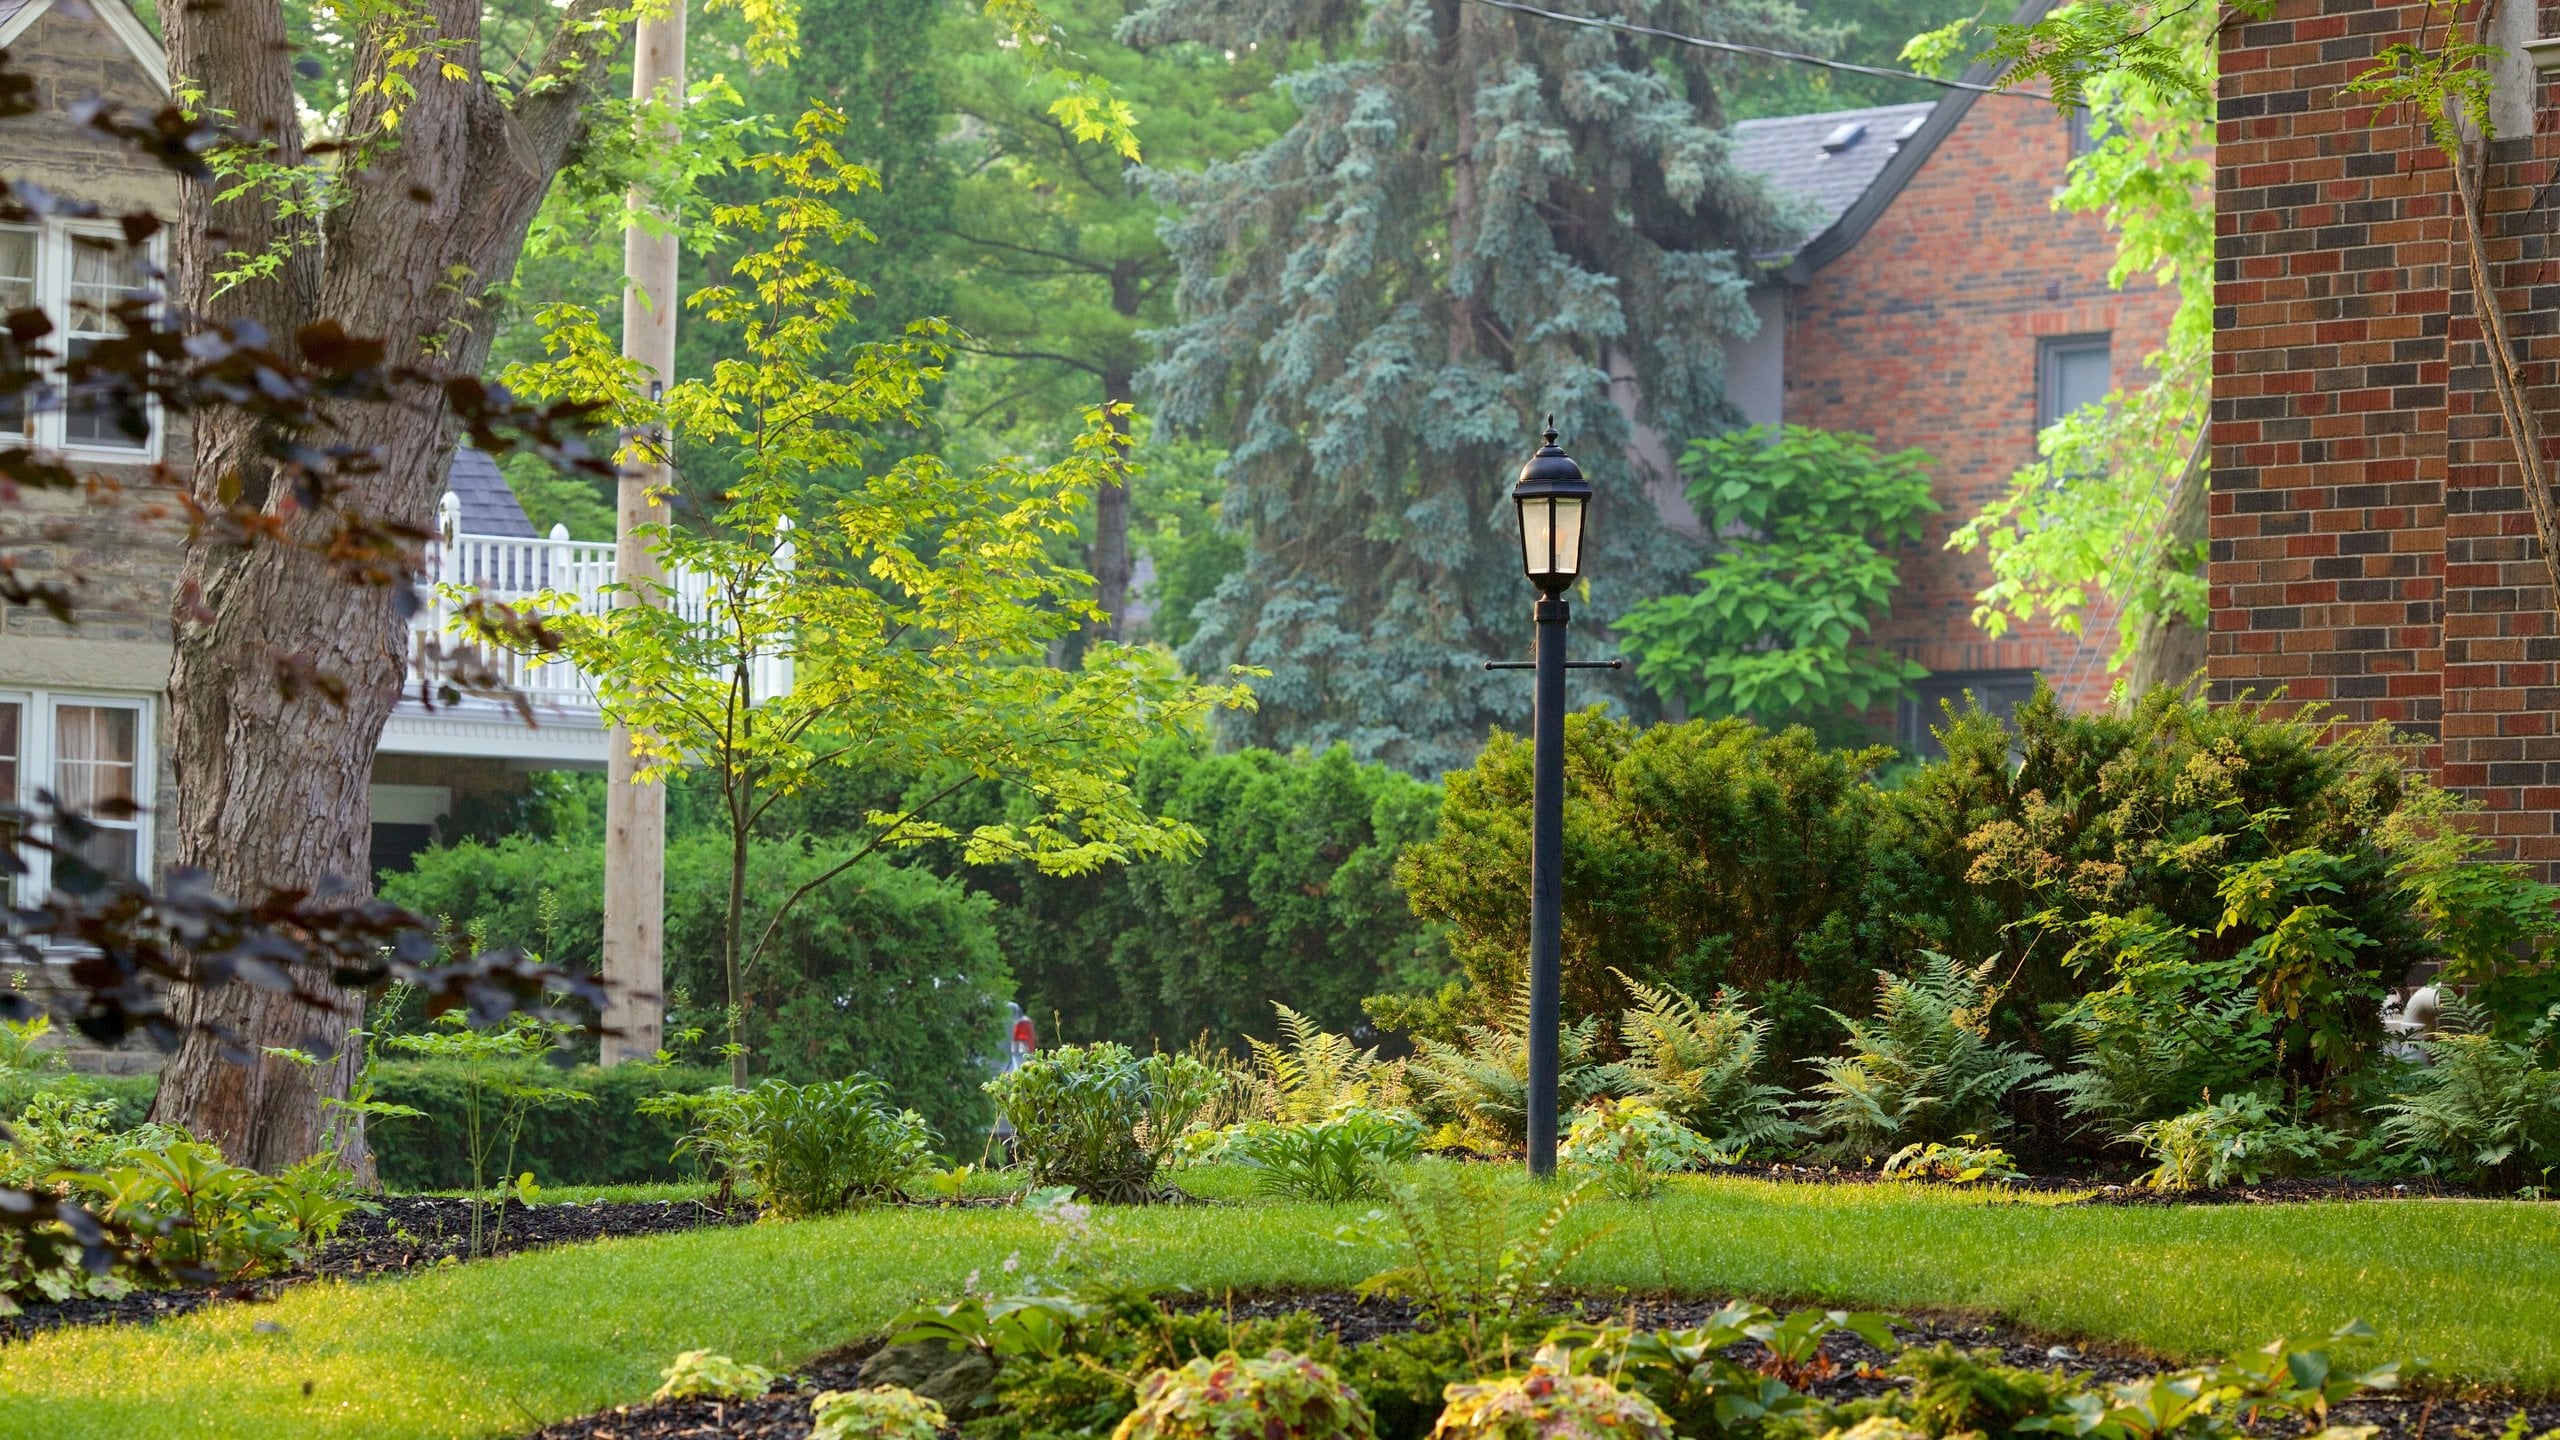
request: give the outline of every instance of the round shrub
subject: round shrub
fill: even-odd
[[[938,1402],[901,1387],[883,1386],[853,1391],[826,1391],[812,1401],[813,1429],[809,1440],[933,1440],[949,1423],[945,1412]]]
[[[1447,1387],[1447,1407],[1432,1432],[1433,1440],[1671,1440],[1669,1417],[1643,1396],[1619,1390],[1605,1378],[1535,1369],[1524,1375]]]
[[[1259,1359],[1245,1359],[1230,1350],[1211,1358],[1196,1358],[1179,1369],[1157,1369],[1140,1384],[1137,1408],[1113,1431],[1113,1440],[1375,1440],[1371,1415],[1361,1396],[1322,1363],[1276,1348]]]
[[[1156,1054],[1142,1060],[1126,1047],[1109,1042],[1088,1046],[1066,1046],[1040,1054],[985,1085],[999,1112],[1016,1130],[1018,1152],[1034,1186],[1071,1186],[1080,1197],[1111,1202],[1142,1202],[1155,1196],[1155,1174],[1184,1131],[1223,1087],[1223,1078],[1192,1056]]]

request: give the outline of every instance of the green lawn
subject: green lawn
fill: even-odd
[[[910,1299],[947,1294],[973,1268],[991,1274],[1017,1249],[1036,1269],[1051,1241],[1020,1211],[891,1211],[556,1249],[368,1285],[306,1285],[265,1306],[231,1306],[147,1330],[67,1332],[0,1350],[0,1436],[452,1437],[519,1434],[550,1420],[646,1396],[672,1353],[697,1346],[784,1366],[874,1330]],[[1746,1181],[1690,1180],[1645,1212],[1612,1203],[1590,1207],[1609,1233],[1571,1274],[1578,1285],[1657,1287],[1666,1275],[1684,1291],[1994,1311],[2055,1334],[2188,1357],[2258,1345],[2276,1333],[2315,1337],[2356,1316],[2384,1332],[2364,1353],[2429,1356],[2441,1373],[2536,1392],[2560,1392],[2560,1207],[2478,1202],[2174,1209],[2068,1209],[1880,1187],[1781,1187]],[[1249,1208],[1165,1208],[1109,1212],[1119,1266],[1137,1279],[1204,1289],[1348,1285],[1383,1264],[1388,1251],[1341,1231],[1363,1208],[1257,1204]],[[1233,1176],[1186,1182],[1241,1194]]]

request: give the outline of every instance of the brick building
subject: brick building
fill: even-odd
[[[1869,433],[1888,451],[1916,445],[1934,457],[1935,494],[1943,510],[1901,562],[1902,587],[1877,638],[1933,672],[1897,726],[1902,743],[1922,746],[1941,699],[1971,688],[1995,706],[2023,697],[2041,675],[2075,708],[2104,702],[2115,639],[2112,612],[2090,616],[2085,640],[2038,621],[1992,641],[1971,619],[1977,593],[1991,581],[1986,556],[1946,550],[1945,538],[2006,488],[2016,469],[2036,459],[2036,434],[2055,418],[2116,388],[2143,384],[2145,359],[2163,342],[2176,297],[2139,279],[2118,292],[2106,280],[2116,245],[2098,216],[2056,213],[2051,202],[2086,131],[2043,98],[1949,90],[1938,102],[1743,122],[1735,128],[1737,162],[1815,205],[1816,226],[1759,299],[1762,334],[1731,349],[1729,391],[1748,419]],[[2048,7],[2029,3],[2019,18],[2032,21]]]
[[[2560,644],[2551,594],[2480,341],[2453,175],[2421,127],[2343,88],[2389,44],[2441,42],[2442,20],[2423,4],[2351,0],[2282,0],[2269,20],[2223,32],[2217,156],[2217,296],[2211,513],[2212,693],[2220,701],[2281,690],[2287,703],[2323,702],[2347,722],[2384,722],[2424,738],[2442,781],[2478,802],[2510,855],[2560,868]],[[2485,154],[2486,238],[2509,324],[2546,386],[2560,347],[2549,207],[2560,142],[2548,117],[2554,94],[2536,64],[2560,44],[2560,5],[2507,0],[2492,19],[2495,139]]]

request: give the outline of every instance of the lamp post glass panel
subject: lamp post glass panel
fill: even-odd
[[[1558,448],[1551,416],[1541,446],[1524,466],[1512,491],[1520,526],[1525,573],[1542,594],[1535,606],[1532,857],[1528,1035],[1529,1067],[1526,1101],[1527,1165],[1532,1176],[1554,1174],[1558,1129],[1564,689],[1569,606],[1563,595],[1579,577],[1581,548],[1592,489],[1573,460]]]

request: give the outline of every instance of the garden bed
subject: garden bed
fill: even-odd
[[[612,1201],[528,1205],[512,1199],[505,1202],[502,1234],[496,1206],[484,1217],[484,1235],[497,1237],[479,1258],[470,1254],[471,1201],[451,1196],[394,1196],[375,1202],[380,1212],[356,1211],[306,1270],[245,1283],[134,1292],[117,1300],[85,1299],[26,1306],[20,1315],[0,1317],[0,1343],[62,1326],[147,1323],[182,1315],[214,1302],[266,1299],[288,1286],[319,1278],[361,1279],[564,1244],[686,1231],[707,1226],[736,1225],[756,1218],[753,1207],[720,1208],[701,1201]]]
[[[880,1348],[877,1338],[828,1354],[777,1380],[769,1394],[749,1399],[687,1398],[619,1407],[545,1427],[532,1440],[805,1440],[811,1431],[810,1400],[822,1390],[861,1388],[865,1363]],[[2510,1399],[2401,1393],[2345,1401],[2333,1409],[2333,1424],[2377,1427],[2376,1440],[2494,1440],[2522,1408],[2529,1435],[2560,1428],[2560,1401],[2526,1405]],[[1967,1350],[1995,1350],[2002,1364],[2058,1371],[2100,1385],[2131,1380],[2170,1368],[2158,1360],[2055,1342],[2014,1326],[1958,1314],[1899,1316],[1893,1330],[1909,1346],[1926,1347],[1945,1341]],[[1319,1291],[1232,1297],[1217,1302],[1171,1303],[1180,1309],[1219,1304],[1238,1322],[1307,1310],[1347,1346],[1415,1329],[1420,1317],[1406,1302]],[[1851,1333],[1827,1336],[1823,1345],[1832,1373],[1804,1388],[1834,1402],[1880,1394],[1903,1382],[1884,1372],[1891,1358]],[[1559,1312],[1659,1329],[1689,1328],[1705,1323],[1722,1299],[1660,1298],[1587,1300]]]
[[[1979,1181],[1967,1187],[1988,1192],[2004,1190],[2035,1194],[2074,1194],[2073,1204],[2108,1206],[2169,1206],[2296,1203],[2319,1201],[2375,1201],[2436,1198],[2516,1199],[2515,1195],[2470,1191],[2432,1179],[2368,1180],[2339,1177],[2277,1177],[2241,1186],[2166,1192],[2131,1183],[2128,1175],[2108,1176],[2029,1175],[2001,1182]],[[1878,1170],[1776,1163],[1704,1166],[1697,1173],[1782,1184],[1827,1185],[1903,1185],[1932,1183],[1885,1176]]]

